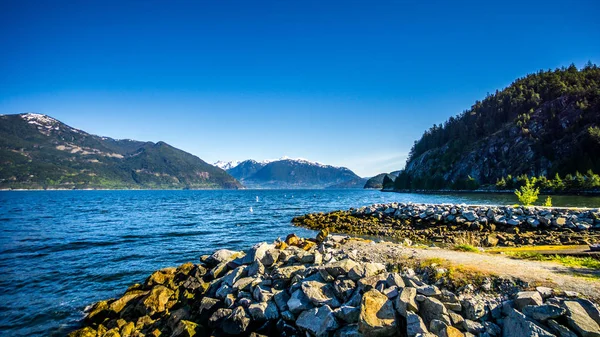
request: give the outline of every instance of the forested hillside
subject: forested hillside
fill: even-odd
[[[435,125],[424,133],[420,140],[416,141],[409,155],[405,169],[394,182],[393,189],[473,189],[486,185],[490,186],[507,179],[516,182],[518,176],[568,177],[574,179],[579,172],[591,177],[600,170],[600,69],[589,62],[582,70],[572,65],[567,68],[537,72],[516,80],[506,88],[491,94],[457,116],[449,118],[444,124]]]
[[[97,136],[69,126],[49,116],[38,114],[0,115],[0,188],[9,189],[169,189],[243,188],[241,184],[223,170],[208,164],[195,156],[162,142],[143,142],[131,140],[121,140]]]

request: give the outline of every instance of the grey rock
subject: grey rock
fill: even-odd
[[[445,321],[448,325],[452,323],[450,321],[442,317],[448,315],[447,309],[445,307],[440,301],[436,299],[431,297],[427,297],[424,301],[420,303],[419,308],[419,313],[423,319],[428,326],[432,320],[436,319]]]
[[[334,289],[332,285],[327,283],[323,283],[315,281],[309,281],[307,282],[303,282],[301,288],[304,293],[309,300],[316,306],[327,305],[333,308],[337,308],[341,305],[340,301],[336,298]]]
[[[417,289],[417,293],[421,294],[425,296],[436,296],[441,295],[441,291],[434,285],[425,285],[415,288]]]
[[[462,324],[464,330],[465,330],[471,333],[476,334],[483,332],[486,330],[484,326],[481,323],[467,319],[465,319]]]
[[[359,332],[357,324],[352,324],[343,327],[335,332],[334,337],[363,337],[363,334]]]
[[[337,297],[343,301],[347,301],[352,295],[354,291],[356,286],[355,282],[348,278],[338,278],[333,282],[333,286],[335,293],[336,297]]]
[[[315,308],[302,312],[296,321],[296,325],[302,330],[310,332],[313,335],[317,337],[325,337],[329,335],[329,333],[337,329],[339,325],[334,316],[333,312],[329,306],[325,305],[319,308]]]
[[[275,248],[273,248],[266,251],[263,257],[260,261],[264,266],[268,267],[273,265],[278,259],[280,255],[280,250]]]
[[[257,278],[251,277],[244,277],[237,279],[235,283],[233,285],[233,289],[237,290],[238,291],[248,290],[252,284],[256,279]]]
[[[347,306],[344,305],[334,310],[334,314],[337,319],[344,322],[351,324],[353,323],[357,323],[359,318],[360,313],[360,309],[359,307],[355,307]]]
[[[472,211],[466,211],[462,213],[462,215],[466,220],[471,222],[476,220],[477,219],[478,219],[477,215]]]
[[[279,319],[279,312],[276,305],[272,300],[267,302],[263,302],[251,304],[248,308],[248,311],[253,320],[259,321],[274,320]]]
[[[229,334],[236,335],[244,333],[250,324],[250,320],[244,308],[240,306],[236,308],[232,311],[231,315],[224,319],[221,324],[221,328],[225,333]]]
[[[362,295],[358,289],[355,289],[354,292],[348,301],[345,302],[344,305],[356,307],[360,306],[362,299]]]
[[[273,299],[275,302],[278,308],[281,312],[289,310],[287,302],[290,300],[290,296],[285,289],[280,291],[276,292],[273,297]]]
[[[252,294],[254,299],[259,302],[266,302],[270,300],[274,295],[271,291],[269,287],[258,285],[256,286],[255,286]]]
[[[482,319],[486,314],[486,309],[485,302],[477,298],[466,298],[461,303],[463,308],[463,312],[466,319],[468,319],[476,321]]]
[[[519,292],[514,300],[514,304],[517,309],[522,310],[525,306],[529,305],[538,306],[543,304],[542,298],[539,292],[535,291],[522,291],[524,292]]]
[[[408,310],[406,318],[407,330],[407,337],[413,337],[419,334],[424,334],[429,332],[425,324],[419,315]]]
[[[335,278],[339,276],[344,276],[348,274],[352,268],[356,267],[358,264],[354,261],[350,259],[343,259],[343,260],[331,263],[326,264],[322,266],[331,276]]]
[[[398,273],[389,273],[387,279],[386,278],[387,286],[391,287],[395,286],[399,288],[403,288],[406,286],[404,280],[403,282],[402,276]]]
[[[223,284],[225,284],[229,286],[233,286],[236,281],[243,275],[245,267],[240,266],[230,271],[224,276],[223,276],[221,280]]]
[[[525,315],[533,319],[540,321],[545,321],[545,320],[557,318],[566,314],[566,309],[552,304],[546,304],[538,306],[525,306],[522,311]]]
[[[566,327],[558,323],[557,321],[551,319],[547,321],[547,323],[548,327],[559,336],[562,337],[578,337],[577,335]]]
[[[416,289],[411,287],[407,287],[402,289],[398,297],[394,301],[394,305],[398,313],[403,317],[407,318],[407,312],[410,311],[414,312],[418,312],[419,308],[415,300],[416,294]]]
[[[292,313],[297,314],[303,311],[310,309],[314,307],[311,302],[306,296],[303,291],[300,289],[291,294],[290,300],[287,303],[289,309]]]
[[[216,293],[216,297],[220,299],[225,299],[228,294],[232,294],[234,291],[233,289],[226,284],[222,284],[220,288],[218,289]]]
[[[600,311],[597,305],[590,301],[586,299],[579,298],[574,300],[579,303],[593,320],[599,325],[600,325]]]
[[[525,315],[524,315],[513,309],[509,315],[509,316],[504,319],[502,335],[504,337],[554,337],[556,336],[533,322],[526,319]]]
[[[242,254],[241,252],[224,249],[219,249],[207,258],[206,263],[212,266],[216,266],[218,264],[231,261],[232,260],[237,257],[241,256]]]
[[[440,335],[441,333],[448,325],[444,322],[440,320],[435,319],[431,321],[429,325],[429,331],[437,335]]]
[[[483,323],[483,324],[485,328],[485,333],[486,333],[491,336],[500,336],[502,332],[502,329],[496,324],[492,322],[487,321]]]
[[[449,310],[448,312],[448,316],[449,316],[453,327],[454,326],[462,327],[464,320],[463,316],[461,316],[461,315]]]
[[[392,299],[399,295],[398,288],[399,287],[393,286],[385,289],[384,289],[382,293],[388,297],[390,299]]]
[[[589,315],[584,308],[579,302],[575,301],[564,301],[562,306],[567,309],[568,313],[567,320],[568,326],[582,337],[600,337],[600,327]]]
[[[358,281],[360,279],[382,273],[386,271],[385,265],[378,263],[366,262],[368,263],[361,263],[354,267],[348,272],[348,276],[354,281]]]
[[[220,326],[225,319],[226,318],[230,316],[233,311],[232,309],[223,308],[219,308],[221,309],[218,309],[212,314],[208,320],[208,325],[211,327],[216,327]]]
[[[281,316],[284,320],[289,321],[295,322],[296,319],[295,315],[288,310],[289,311],[283,311],[281,312]]]
[[[275,267],[272,272],[272,278],[275,279],[290,279],[294,274],[299,272],[305,269],[307,267],[303,266],[288,266],[286,267]]]
[[[265,268],[263,264],[259,261],[253,261],[249,266],[247,272],[248,276],[254,276],[263,275],[265,272]]]

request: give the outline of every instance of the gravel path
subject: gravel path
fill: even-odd
[[[343,246],[349,250],[356,250],[357,257],[365,257],[374,261],[387,262],[409,258],[421,259],[440,258],[454,264],[476,269],[482,272],[494,274],[500,276],[517,278],[535,285],[542,284],[566,291],[575,291],[598,302],[600,298],[600,281],[574,276],[574,273],[600,276],[600,271],[584,268],[574,268],[551,262],[544,262],[512,259],[502,255],[498,255],[461,252],[443,249],[417,248],[393,243],[383,242],[377,243],[351,240]]]

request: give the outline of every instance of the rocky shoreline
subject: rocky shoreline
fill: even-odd
[[[428,265],[399,263],[394,258],[382,263],[357,252],[350,243],[361,239],[330,235],[322,230],[316,239],[302,239],[292,234],[272,244],[260,243],[245,251],[216,250],[212,255],[203,256],[200,263],[187,263],[175,268],[167,268],[155,272],[142,284],[134,284],[119,298],[99,302],[90,307],[84,320],[84,327],[71,333],[69,337],[169,336],[173,337],[210,336],[404,336],[600,336],[600,312],[597,305],[572,293],[544,287],[531,288],[518,281],[489,276],[472,283],[457,283],[443,267],[434,263]]]
[[[407,204],[390,203],[328,213],[315,213],[297,217],[292,220],[292,224],[316,230],[327,229],[333,232],[369,236],[380,236],[401,241],[406,240],[423,243],[460,244],[469,244],[488,247],[496,246],[537,245],[589,245],[600,242],[600,209],[583,209],[563,208],[495,206]]]

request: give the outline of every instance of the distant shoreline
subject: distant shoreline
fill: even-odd
[[[381,192],[403,193],[426,194],[514,194],[514,190],[480,190],[482,189],[474,190],[392,190],[380,189]],[[587,191],[571,192],[559,193],[555,192],[541,191],[539,195],[546,195],[569,196],[600,196],[600,191]]]

